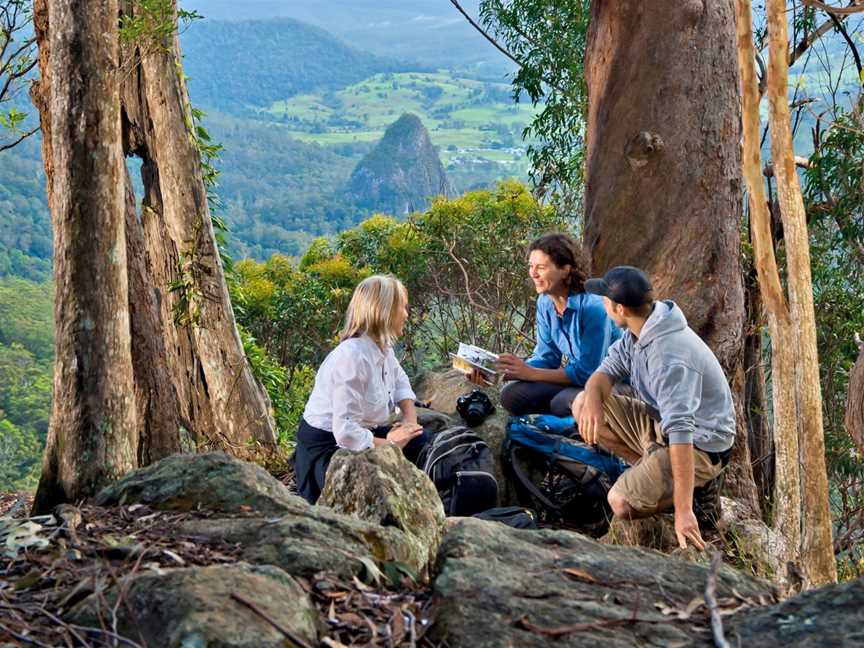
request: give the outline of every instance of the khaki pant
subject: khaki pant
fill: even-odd
[[[640,456],[639,460],[622,474],[611,489],[637,511],[647,513],[655,511],[661,502],[671,500],[673,493],[673,483],[669,448],[661,433],[660,424],[650,417],[647,406],[643,401],[619,395],[613,394],[604,402],[604,410],[607,426],[629,449]],[[695,473],[694,486],[699,487],[718,476],[724,470],[721,462],[713,463],[709,455],[693,446],[693,456]]]

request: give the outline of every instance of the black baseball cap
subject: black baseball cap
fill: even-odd
[[[608,297],[613,301],[628,307],[637,307],[650,303],[653,299],[653,290],[651,282],[645,273],[638,268],[631,266],[618,266],[611,269],[600,278],[593,278],[586,281],[584,287],[586,292]]]

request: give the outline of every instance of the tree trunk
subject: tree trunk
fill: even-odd
[[[251,456],[259,446],[274,447],[275,437],[269,399],[247,364],[232,312],[211,221],[191,113],[179,63],[179,45],[175,34],[162,41],[121,45],[117,17],[142,5],[124,0],[81,0],[74,7],[55,0],[34,0],[34,19],[39,49],[41,78],[31,93],[40,113],[49,205],[54,223],[56,358],[52,417],[43,469],[34,509],[44,512],[59,502],[93,495],[100,486],[134,468],[179,451],[218,448],[240,456]],[[146,196],[141,215],[137,213],[123,153],[142,156]]]
[[[803,527],[801,555],[805,586],[814,587],[837,581],[836,564],[834,559],[825,452],[815,318],[806,216],[795,164],[788,101],[787,26],[785,0],[768,0],[769,50],[768,91],[771,146],[786,247],[789,312],[794,331],[788,339],[789,350],[797,362],[796,380],[797,414],[802,474]],[[777,340],[781,345],[788,340]]]
[[[37,32],[46,48],[39,47],[42,78],[37,93],[43,113],[46,171],[50,173],[49,192],[54,231],[55,330],[55,361],[52,408],[42,476],[36,496],[36,508],[49,508],[55,501],[81,499],[135,466],[138,431],[134,405],[128,309],[128,286],[123,208],[125,175],[119,105],[117,0],[82,0],[78,3],[50,2],[50,23],[45,30],[48,13],[43,2],[36,2]]]
[[[142,271],[150,275],[130,290],[130,306],[149,300],[148,327],[133,331],[133,349],[137,350],[136,366],[163,363],[165,376],[148,375],[141,386],[156,417],[147,420],[155,426],[142,453],[145,463],[172,453],[188,443],[201,449],[218,447],[243,456],[253,450],[249,441],[271,447],[276,441],[268,396],[252,373],[245,356],[235,322],[214,234],[191,112],[180,65],[179,42],[176,33],[161,40],[132,43],[122,48],[125,73],[121,96],[125,153],[143,159],[144,198],[139,222],[132,223],[141,246],[136,251]],[[120,4],[124,15],[133,16],[139,4],[125,0]],[[171,385],[175,393],[164,392],[162,385]]]
[[[768,418],[768,400],[766,392],[766,378],[763,366],[763,327],[765,323],[764,308],[755,272],[755,268],[751,268],[745,281],[746,286],[747,324],[744,348],[745,393],[744,399],[748,433],[748,441],[759,502],[768,506],[762,506],[763,514],[769,510],[774,490],[774,476],[775,454],[773,437]]]
[[[758,514],[742,404],[745,379],[743,369],[744,295],[740,265],[741,182],[740,177],[740,111],[734,45],[734,16],[732,0],[645,3],[638,0],[593,2],[585,69],[588,86],[588,132],[585,240],[591,246],[595,273],[623,263],[643,267],[652,278],[657,295],[675,300],[686,314],[689,324],[714,350],[730,381],[738,408],[739,432],[727,480],[727,491]]]
[[[761,292],[764,298],[772,343],[772,385],[774,418],[775,468],[775,491],[773,513],[773,526],[785,538],[787,553],[783,560],[800,570],[800,523],[801,497],[798,464],[798,434],[794,387],[795,371],[794,348],[790,343],[792,327],[775,259],[772,236],[772,223],[761,174],[759,95],[755,66],[751,9],[749,1],[742,1],[738,3],[737,24],[737,55],[742,81],[742,94],[744,137],[743,171],[748,190],[751,235],[753,244],[755,265]]]
[[[860,452],[864,453],[864,345],[862,345],[860,353],[851,373],[848,384],[845,424],[847,430]]]

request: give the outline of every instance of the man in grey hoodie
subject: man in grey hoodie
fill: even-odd
[[[704,546],[693,506],[694,487],[714,487],[728,460],[735,434],[735,419],[731,392],[720,364],[708,346],[690,329],[680,308],[671,301],[654,301],[651,283],[642,271],[628,265],[611,269],[603,277],[586,281],[585,290],[603,296],[608,317],[628,332],[610,348],[607,357],[589,379],[582,394],[573,402],[573,413],[584,441],[603,446],[632,464],[609,492],[608,501],[615,515],[627,518],[645,517],[674,506],[675,529],[679,544],[684,549],[688,541],[701,550]],[[615,383],[629,378],[637,399],[611,393]]]

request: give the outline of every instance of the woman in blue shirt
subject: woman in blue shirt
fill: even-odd
[[[508,352],[500,355],[497,367],[510,382],[501,392],[501,404],[513,415],[532,413],[551,413],[557,416],[570,416],[572,402],[605,356],[610,345],[621,336],[621,332],[608,318],[601,298],[584,292],[584,283],[588,276],[589,262],[581,245],[568,235],[560,233],[549,233],[533,241],[529,247],[529,274],[539,295],[536,308],[536,345],[533,353],[526,361]]]

